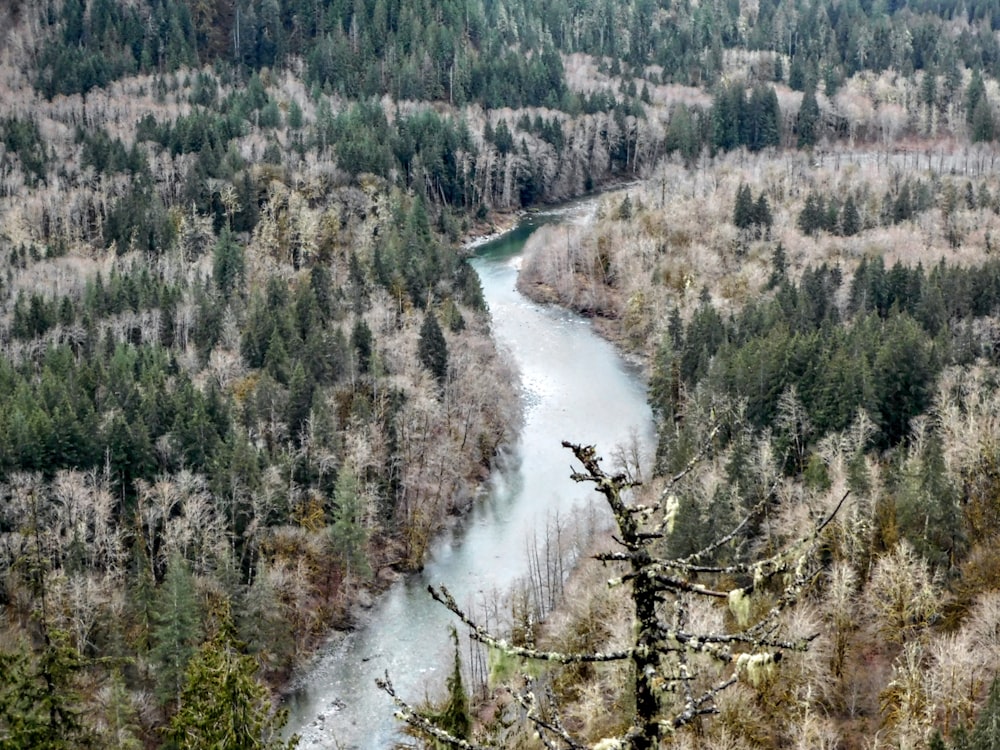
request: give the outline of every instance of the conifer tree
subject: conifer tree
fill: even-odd
[[[444,384],[448,371],[448,357],[447,344],[434,313],[429,310],[425,315],[421,329],[418,347],[418,355],[422,364],[435,378],[439,384]]]
[[[368,566],[364,551],[366,535],[361,514],[361,501],[358,478],[352,466],[344,464],[339,471],[334,491],[334,502],[336,506],[333,515],[333,522],[330,528],[330,539],[334,549],[334,554],[338,557],[349,573],[368,575]]]
[[[986,90],[981,71],[977,69],[973,71],[971,79],[965,93],[965,110],[967,122],[971,129],[974,125],[975,113],[980,104],[987,100]]]
[[[743,183],[738,189],[735,202],[733,218],[733,222],[736,227],[742,229],[748,229],[754,222],[754,205],[751,190],[747,184]]]
[[[245,265],[244,253],[243,249],[231,234],[229,227],[224,227],[216,243],[213,253],[213,278],[220,293],[226,298],[236,291],[243,280]]]
[[[979,100],[971,114],[970,129],[970,138],[974,143],[987,142],[994,140],[996,135],[996,130],[995,123],[991,106],[985,94]]]
[[[969,745],[970,750],[994,750],[1000,746],[1000,677],[994,679],[990,689],[986,704],[983,708],[971,734]]]
[[[95,737],[83,718],[77,682],[84,666],[83,658],[70,642],[69,635],[60,630],[45,627],[45,646],[36,661],[23,651],[0,651],[0,722],[0,750],[74,750],[95,746]]]
[[[186,560],[176,555],[169,560],[166,575],[157,597],[157,605],[153,613],[154,628],[152,633],[154,645],[149,654],[156,668],[157,694],[163,704],[172,702],[176,705],[180,700],[184,677],[188,664],[195,651],[198,640],[200,619],[194,589],[194,580]]]
[[[842,209],[840,223],[841,234],[844,236],[855,236],[862,230],[861,218],[855,201],[853,196],[848,196]]]
[[[469,704],[463,683],[460,652],[457,630],[452,626],[451,635],[454,645],[454,659],[452,672],[447,679],[446,684],[448,698],[443,710],[439,716],[438,721],[442,728],[457,738],[468,739],[470,735],[472,722],[469,710]]]
[[[805,89],[797,119],[797,141],[799,148],[810,148],[819,140],[817,131],[819,123],[820,113],[815,93],[815,85],[811,84]]]
[[[753,223],[756,227],[756,234],[758,238],[762,235],[769,236],[771,228],[773,224],[773,219],[769,204],[766,197],[762,191],[754,203],[753,208]]]
[[[167,728],[167,736],[178,750],[203,750],[207,748],[225,748],[229,750],[290,750],[298,745],[298,736],[282,741],[280,731],[287,719],[287,711],[273,712],[268,688],[256,678],[258,666],[254,658],[246,654],[244,645],[237,639],[228,604],[219,615],[217,631],[212,639],[203,644],[188,666],[180,699],[180,707]]]

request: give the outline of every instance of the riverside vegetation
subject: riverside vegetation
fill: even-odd
[[[708,545],[707,526],[762,511],[716,552],[716,567],[748,565],[802,536],[834,499],[851,494],[825,532],[817,573],[781,626],[818,638],[760,679],[738,679],[674,742],[680,747],[992,747],[998,660],[996,299],[1000,289],[994,253],[1000,196],[994,177],[1000,43],[990,1],[688,3],[684,2],[420,3],[301,0],[13,0],[2,7],[0,154],[0,605],[0,747],[281,746],[271,697],[363,589],[420,564],[430,536],[467,503],[517,423],[515,379],[492,346],[476,278],[454,245],[506,212],[630,179],[634,187],[605,201],[594,225],[541,230],[522,279],[526,290],[593,315],[605,332],[647,363],[660,438],[647,493],[700,457],[672,493],[680,500],[662,551],[682,557]],[[627,666],[578,665],[540,675],[561,711],[560,725],[583,745],[623,734],[637,696]],[[589,652],[630,638],[619,588],[587,587],[584,565],[565,608],[544,622],[521,610],[517,637]],[[497,697],[475,718],[452,710],[450,729],[511,745],[540,742],[503,726],[511,711]],[[692,605],[692,617],[711,633],[735,617],[762,616],[777,589],[755,592],[746,611]]]

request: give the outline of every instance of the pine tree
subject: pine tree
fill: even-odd
[[[769,289],[776,287],[786,279],[787,259],[786,253],[781,242],[778,242],[772,254],[771,264],[772,268],[767,287]]]
[[[157,597],[157,605],[153,613],[154,628],[152,635],[154,644],[150,654],[156,672],[157,694],[162,703],[179,702],[188,663],[195,652],[199,631],[199,615],[194,589],[194,580],[187,563],[182,557],[176,555],[169,561],[166,575]]]
[[[820,113],[815,93],[815,85],[809,85],[804,92],[797,120],[798,148],[811,148],[818,140],[818,129]]]
[[[861,218],[853,196],[848,196],[841,213],[840,226],[842,236],[855,236],[862,230]]]
[[[984,94],[975,106],[971,114],[970,127],[970,138],[974,143],[985,142],[989,142],[995,139],[996,133],[995,123],[991,106],[987,98]]]
[[[456,630],[452,625],[451,634],[454,645],[454,657],[452,674],[447,678],[446,685],[448,693],[448,698],[443,710],[438,717],[438,724],[447,732],[460,739],[469,739],[472,722],[469,707],[469,702],[464,687],[462,675],[458,635]]]
[[[799,216],[797,224],[799,228],[804,234],[813,235],[823,228],[825,221],[825,214],[826,210],[825,203],[821,196],[812,191],[807,197],[802,211]]]
[[[994,750],[1000,746],[1000,677],[996,677],[992,683],[986,704],[983,708],[971,734],[969,746],[970,750]]]
[[[354,468],[345,464],[339,471],[334,491],[335,509],[333,513],[333,522],[330,528],[330,540],[334,549],[334,553],[349,572],[364,576],[369,573],[367,559],[364,552],[367,536],[363,523],[358,478]]]
[[[966,120],[971,129],[974,124],[974,120],[976,109],[982,102],[987,101],[987,97],[986,90],[981,71],[977,69],[973,71],[971,79],[965,93],[965,100]]]
[[[85,664],[78,651],[70,644],[68,635],[62,631],[45,627],[45,648],[34,662],[24,651],[0,651],[0,729],[0,749],[5,750],[72,750],[94,746],[95,737],[83,719],[77,682]]]
[[[422,365],[435,377],[439,384],[443,384],[447,378],[448,368],[448,354],[446,341],[433,311],[427,311],[421,328],[418,346],[418,356]]]
[[[747,229],[751,227],[755,219],[753,198],[751,188],[743,182],[738,189],[735,202],[733,217],[733,222],[736,227],[742,229]]]
[[[672,108],[665,138],[665,146],[668,151],[678,151],[687,163],[691,163],[698,154],[700,147],[699,139],[696,126],[689,108],[681,102]]]
[[[756,227],[756,234],[758,238],[763,235],[768,237],[773,223],[773,219],[769,204],[765,196],[762,192],[754,203],[753,210],[753,223]]]
[[[213,638],[204,644],[192,659],[186,671],[179,709],[170,722],[167,735],[178,750],[203,750],[207,748],[224,748],[228,750],[289,750],[297,746],[299,737],[295,736],[286,741],[280,738],[280,731],[287,719],[287,711],[272,712],[269,689],[255,677],[258,667],[254,658],[244,653],[245,647],[237,638],[228,604],[219,615],[218,629]]]
[[[356,358],[358,372],[363,374],[368,372],[370,365],[372,355],[373,343],[373,336],[370,328],[364,319],[358,318],[353,326],[351,337],[351,344],[354,350]]]

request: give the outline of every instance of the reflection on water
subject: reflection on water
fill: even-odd
[[[494,335],[500,347],[510,353],[520,370],[525,411],[524,428],[514,449],[488,483],[486,494],[465,519],[434,546],[424,570],[397,583],[364,615],[357,630],[332,641],[287,703],[291,713],[288,729],[302,735],[302,748],[389,748],[400,737],[389,698],[375,687],[375,679],[389,672],[398,693],[413,703],[440,694],[451,655],[447,629],[455,618],[426,594],[427,584],[446,584],[461,605],[475,608],[527,573],[525,550],[528,539],[558,513],[564,518],[578,511],[589,490],[569,480],[570,454],[560,446],[562,440],[597,444],[605,456],[636,435],[647,450],[652,444],[652,424],[643,386],[607,343],[596,336],[586,322],[562,310],[533,304],[514,290],[522,245],[538,223],[552,218],[535,216],[512,233],[482,247],[472,263],[479,274],[492,317]],[[569,221],[593,210],[591,203],[563,209],[556,218]]]

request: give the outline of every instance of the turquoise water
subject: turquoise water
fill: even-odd
[[[531,217],[514,231],[478,249],[474,262],[491,313],[494,336],[500,349],[512,357],[520,373],[525,425],[502,468],[493,474],[484,496],[460,525],[436,542],[424,570],[397,583],[365,614],[358,629],[333,641],[302,680],[300,689],[289,698],[290,730],[302,735],[301,748],[390,748],[401,738],[390,699],[374,685],[388,671],[398,693],[413,704],[440,694],[452,655],[448,629],[455,619],[426,593],[427,584],[445,584],[461,605],[471,608],[490,601],[527,573],[526,547],[557,514],[564,523],[583,511],[592,497],[586,488],[569,480],[571,457],[560,441],[596,444],[604,456],[635,438],[646,452],[653,446],[652,420],[643,384],[608,343],[597,336],[586,321],[564,310],[532,303],[514,289],[524,243],[539,223],[573,220],[588,204],[579,204],[561,211]]]

